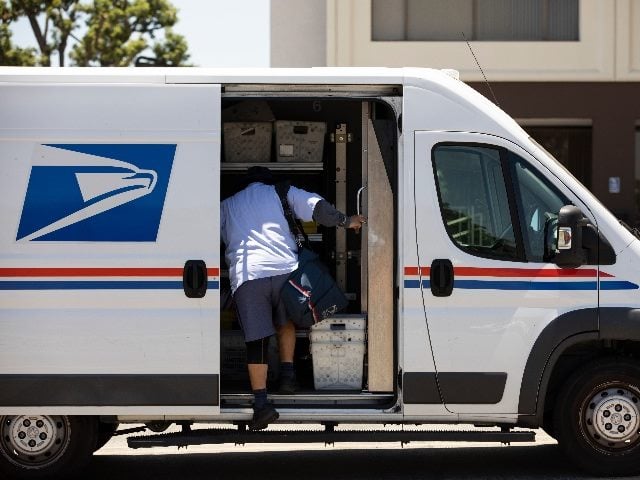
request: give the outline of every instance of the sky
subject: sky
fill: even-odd
[[[268,67],[270,62],[270,0],[170,0],[178,9],[179,21],[173,29],[186,37],[191,56],[189,62],[197,66],[210,67]],[[22,20],[13,27],[13,43],[19,46],[37,46],[28,21]]]

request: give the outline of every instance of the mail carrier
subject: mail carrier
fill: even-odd
[[[455,72],[424,69],[302,69],[282,70],[130,69],[0,69],[0,475],[33,478],[73,471],[114,435],[146,428],[152,432],[127,439],[132,448],[210,443],[466,440],[508,442],[533,441],[535,428],[542,427],[580,467],[601,475],[639,474],[640,465],[640,241],[583,186],[499,108],[455,77]],[[349,299],[349,308],[310,330],[297,330],[295,363],[300,389],[292,395],[269,394],[283,424],[317,424],[321,429],[247,431],[253,404],[246,369],[246,349],[230,297],[228,272],[221,251],[219,215],[221,199],[227,198],[244,172],[252,165],[261,165],[300,188],[318,193],[339,210],[367,215],[368,222],[360,233],[305,224],[313,246]],[[467,429],[391,428],[395,424],[467,424]],[[277,345],[273,343],[269,381],[277,384]],[[379,424],[364,435],[349,425]],[[220,424],[214,429],[197,429],[199,423]]]

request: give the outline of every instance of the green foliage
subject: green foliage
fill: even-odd
[[[155,58],[160,60],[163,65],[173,66],[180,65],[187,65],[184,63],[188,58],[188,46],[185,38],[181,35],[177,34],[170,29],[165,29],[165,42],[156,42],[152,48]]]
[[[15,47],[12,42],[12,34],[9,25],[14,19],[11,8],[6,0],[0,0],[0,65],[14,66],[18,66],[22,65],[31,66],[35,65],[36,61],[36,54],[35,49],[27,48],[26,49]]]
[[[8,7],[7,19],[14,21],[20,18],[25,18],[29,21],[37,43],[39,52],[36,61],[38,65],[51,66],[51,58],[54,52],[58,54],[59,66],[64,66],[65,52],[71,35],[78,25],[78,11],[77,7],[78,1],[74,0],[52,0],[48,1],[32,0],[11,0],[4,2]]]
[[[129,66],[144,52],[150,50],[156,55],[156,64],[173,66],[185,65],[189,57],[186,39],[170,29],[177,21],[177,11],[168,0],[96,0],[84,2],[80,0],[0,0],[2,25],[6,28],[0,32],[0,63],[5,64],[40,65],[51,66],[52,55],[57,53],[59,66],[64,66],[68,48],[70,47],[69,58],[74,66]],[[19,18],[28,18],[38,45],[38,54],[32,49],[19,49],[12,45],[8,25]]]
[[[8,25],[4,23],[0,23],[0,65],[11,66],[34,66],[36,63],[36,53],[35,49],[24,49],[13,46],[11,39],[11,32]]]

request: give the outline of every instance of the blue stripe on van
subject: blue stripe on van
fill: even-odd
[[[183,290],[183,281],[0,281],[0,290],[91,290],[138,289],[174,289]],[[219,281],[208,281],[208,289],[219,289]]]
[[[581,282],[556,282],[552,281],[548,282],[520,281],[495,281],[473,280],[454,280],[454,288],[469,289],[483,289],[506,290],[597,290],[597,282],[593,281]]]
[[[638,285],[631,282],[625,281],[608,281],[599,283],[602,290],[625,290],[636,289],[640,288]]]
[[[526,281],[498,281],[476,280],[454,280],[454,288],[465,289],[481,289],[504,290],[550,290],[597,290],[597,282],[593,281],[580,282]],[[632,282],[624,281],[603,281],[600,285],[602,290],[624,290],[637,289],[640,287]],[[404,288],[420,288],[420,280],[404,280]],[[425,289],[430,288],[430,280],[423,280],[422,285]]]

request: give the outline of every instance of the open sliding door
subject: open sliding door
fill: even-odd
[[[373,123],[369,118],[363,124],[363,138],[368,143],[364,146],[363,179],[364,190],[363,199],[363,208],[368,219],[367,226],[363,230],[363,249],[362,282],[363,287],[362,306],[368,317],[368,387],[370,392],[391,392],[394,388],[394,227],[395,204],[390,176],[385,164]]]

